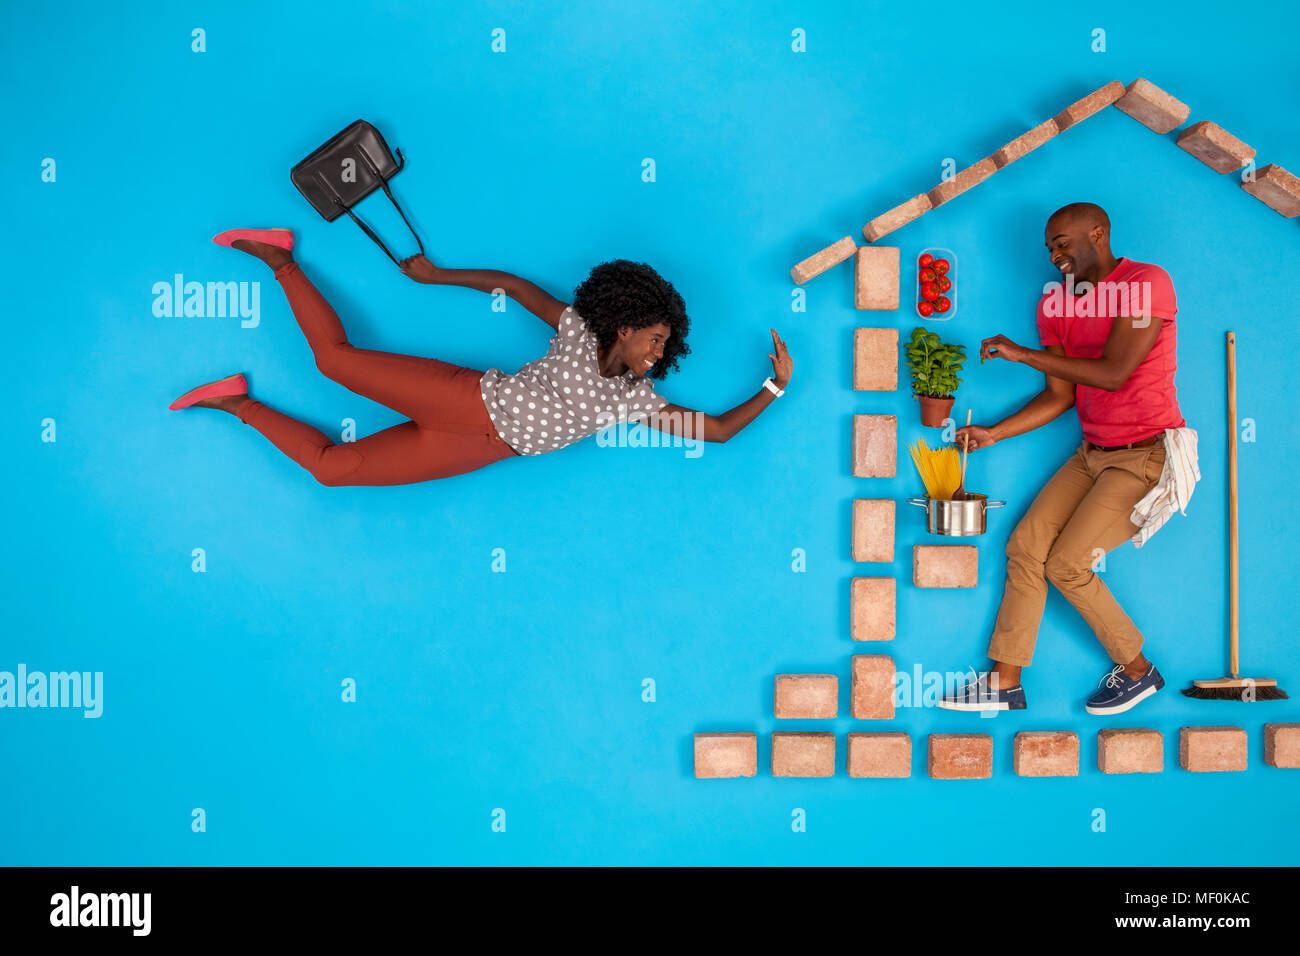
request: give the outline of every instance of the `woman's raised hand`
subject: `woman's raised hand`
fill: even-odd
[[[780,339],[775,330],[771,328],[775,354],[769,352],[769,356],[772,360],[774,369],[773,378],[774,384],[779,388],[784,389],[790,380],[792,372],[792,362],[785,343]]]
[[[440,270],[423,255],[418,254],[400,261],[399,265],[402,272],[417,282],[426,283],[432,283],[436,282]]]

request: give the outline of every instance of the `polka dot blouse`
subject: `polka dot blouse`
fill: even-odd
[[[556,450],[589,436],[613,422],[632,421],[658,412],[669,403],[656,393],[651,380],[629,371],[610,378],[600,376],[596,337],[570,305],[562,315],[546,356],[524,365],[515,375],[507,375],[495,368],[487,369],[479,383],[484,404],[499,435],[520,455],[536,455]]]

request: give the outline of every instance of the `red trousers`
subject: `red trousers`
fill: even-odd
[[[349,343],[337,314],[301,270],[295,261],[274,272],[308,341],[320,372],[352,391],[401,413],[411,419],[361,439],[338,445],[317,429],[283,414],[250,397],[235,410],[239,419],[259,431],[287,456],[307,470],[323,486],[392,485],[414,483],[461,474],[518,454],[496,432],[484,405],[479,386],[483,372],[428,358],[357,348]]]

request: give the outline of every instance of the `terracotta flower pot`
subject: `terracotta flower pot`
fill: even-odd
[[[917,396],[921,407],[921,424],[926,427],[943,427],[945,419],[949,417],[955,398],[954,396],[943,397]]]

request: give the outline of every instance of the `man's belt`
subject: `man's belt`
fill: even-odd
[[[1108,451],[1124,450],[1142,447],[1147,447],[1163,441],[1163,431],[1146,439],[1135,442],[1113,446],[1102,446],[1092,442],[1088,442],[1089,446],[1095,450]]]

